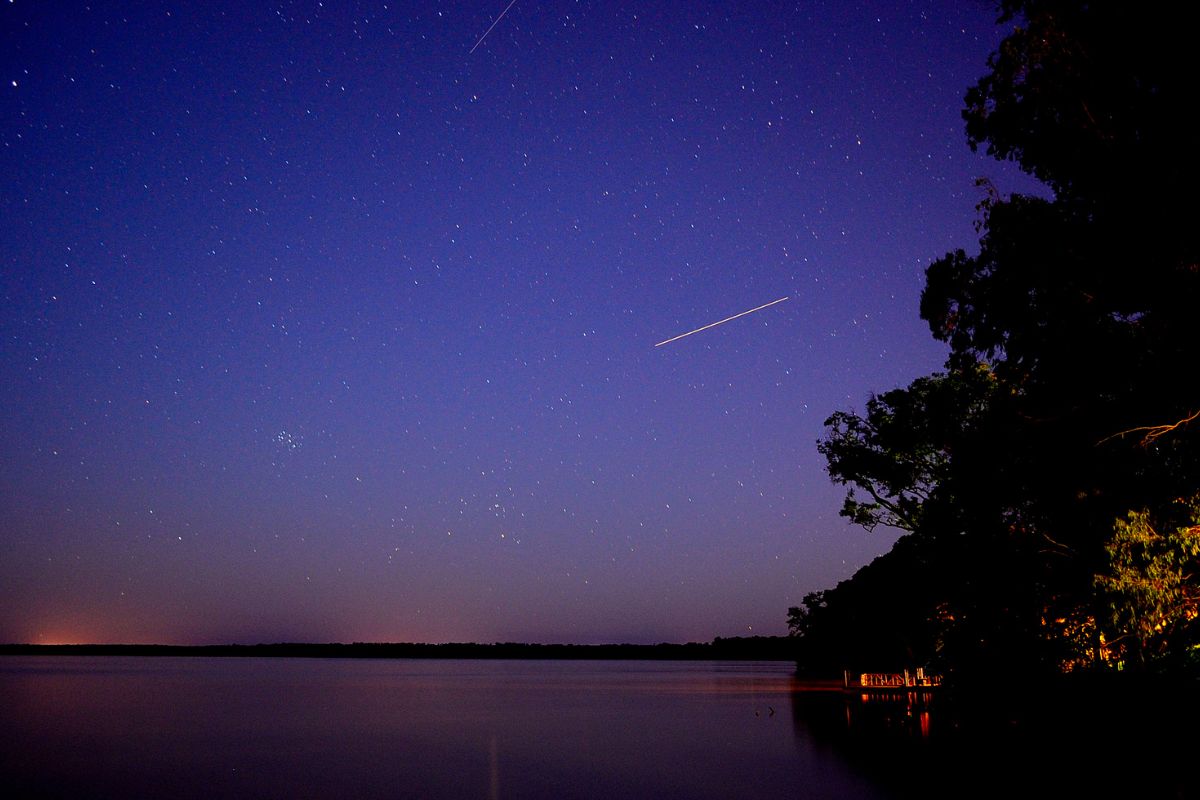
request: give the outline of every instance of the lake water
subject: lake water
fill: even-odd
[[[812,730],[797,711],[798,685],[787,662],[735,663],[630,661],[354,660],[222,658],[0,657],[0,781],[17,797],[158,798],[734,798],[743,797],[868,798],[889,796]]]

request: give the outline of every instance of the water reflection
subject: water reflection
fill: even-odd
[[[953,704],[939,691],[846,692],[812,691],[798,681],[791,703],[794,732],[798,741],[807,737],[871,782],[873,789],[900,797],[940,798],[1037,796],[1090,797],[1200,797],[1200,785],[1190,767],[1195,743],[1175,731],[1195,718],[1192,710],[1200,702],[1193,683],[1187,685],[1191,693],[1172,708],[1165,693],[1145,692],[1136,698],[1108,692],[1066,692],[1054,686],[996,687],[983,698],[973,697]]]
[[[489,789],[488,794],[489,800],[499,800],[500,794],[499,755],[497,735],[493,734],[490,739],[489,746]]]
[[[942,758],[950,751],[942,746],[946,732],[937,728],[937,696],[928,690],[848,691],[827,684],[816,688],[798,680],[790,703],[796,737],[811,737],[818,747],[832,753],[868,780],[879,790],[897,796],[918,796],[923,798],[957,795],[979,796],[988,794],[977,787],[965,787],[950,775],[954,770]]]
[[[788,663],[404,661],[241,659],[10,658],[0,660],[0,693],[7,705],[0,717],[0,774],[16,796],[87,797],[479,797],[500,798],[729,797],[866,798],[887,796],[836,752],[819,745],[788,708],[798,689]]]

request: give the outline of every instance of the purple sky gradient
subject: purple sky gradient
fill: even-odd
[[[0,6],[0,401],[0,641],[218,642],[399,640],[678,641],[785,632],[786,609],[889,549],[895,535],[848,526],[815,447],[826,416],[939,367],[944,355],[916,314],[925,265],[953,247],[974,248],[979,175],[1006,191],[1036,188],[1012,168],[968,151],[959,111],[1001,35],[991,6],[967,3],[621,3],[518,0],[472,55],[469,51],[506,3],[41,3],[19,0]],[[657,349],[653,343],[786,295],[788,301]]]

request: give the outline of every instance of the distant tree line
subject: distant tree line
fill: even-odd
[[[869,530],[882,524],[905,532],[893,549],[832,589],[811,594],[788,614],[803,671],[818,672],[928,665],[964,682],[1055,675],[1077,671],[1194,672],[1200,660],[1200,402],[1195,373],[1200,365],[1200,256],[1197,237],[1197,135],[1191,113],[1196,95],[1191,32],[1164,3],[1125,4],[1008,0],[1000,4],[1000,23],[1011,26],[984,75],[966,94],[964,116],[969,146],[1016,164],[1048,186],[1053,197],[1002,196],[981,180],[978,253],[951,252],[929,265],[919,310],[934,337],[950,348],[944,370],[870,398],[863,411],[838,411],[828,418],[820,447],[832,479],[848,488],[842,514]]]
[[[381,659],[397,658],[468,659],[524,659],[603,660],[626,659],[676,660],[794,660],[796,640],[785,636],[717,637],[711,642],[641,644],[601,644],[591,645],[520,643],[382,643],[366,642],[344,643],[291,643],[204,645],[197,646],[106,644],[52,645],[15,644],[0,645],[0,655],[134,656],[145,657],[265,657]]]

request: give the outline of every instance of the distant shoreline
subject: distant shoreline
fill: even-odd
[[[707,643],[613,644],[588,645],[512,643],[454,643],[436,644],[414,643],[298,643],[195,645],[117,644],[61,644],[57,645],[15,644],[0,645],[0,656],[103,656],[323,658],[394,659],[494,659],[567,660],[765,660],[794,661],[794,640],[782,636],[719,638]]]

